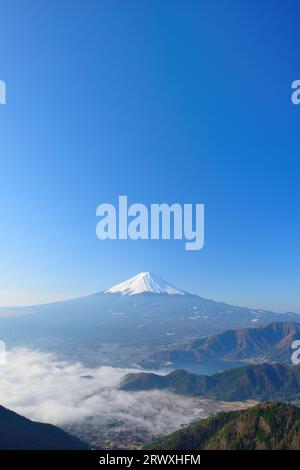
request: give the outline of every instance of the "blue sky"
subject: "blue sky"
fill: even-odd
[[[153,271],[174,285],[204,296],[237,304],[300,312],[299,285],[300,278],[299,163],[300,107],[291,105],[291,81],[300,78],[298,46],[300,37],[298,21],[299,7],[296,1],[218,1],[48,0],[0,1],[0,79],[7,81],[7,106],[0,106],[0,305],[26,304],[76,296],[99,291],[142,271]],[[130,202],[204,203],[206,207],[205,248],[198,252],[186,252],[181,241],[99,241],[95,234],[97,205],[103,202],[116,203],[119,194],[127,194]]]

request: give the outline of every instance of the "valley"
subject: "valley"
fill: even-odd
[[[144,422],[137,425],[130,420],[126,421],[112,419],[108,422],[103,422],[91,419],[85,420],[87,422],[70,425],[66,425],[64,428],[67,432],[86,442],[95,449],[120,450],[140,449],[147,444],[161,435],[149,427],[151,420],[151,416],[144,415]],[[182,420],[179,427],[183,429],[187,427],[192,423],[220,412],[226,412],[246,409],[251,406],[254,406],[257,402],[251,400],[247,401],[228,402],[194,398],[190,400],[191,409],[194,409],[194,418],[191,420]],[[176,404],[174,403],[173,413],[176,414]],[[178,429],[170,426],[170,431]]]

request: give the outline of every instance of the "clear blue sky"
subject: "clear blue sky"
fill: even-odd
[[[174,285],[204,296],[237,304],[300,312],[300,228],[299,209],[300,141],[300,108],[290,104],[291,82],[300,78],[299,43],[299,2],[264,1],[72,0],[0,0],[0,79],[5,80],[8,88],[7,106],[0,106],[0,305],[25,304],[80,295],[102,290],[141,271],[153,271]],[[186,252],[181,241],[98,241],[95,235],[97,205],[102,202],[116,202],[119,194],[127,194],[130,202],[206,203],[206,245],[201,252]]]

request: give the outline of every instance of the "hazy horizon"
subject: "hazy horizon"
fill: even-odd
[[[137,274],[136,272],[135,274],[131,275],[126,279],[122,279],[117,281],[112,285],[103,287],[98,290],[93,292],[89,291],[80,293],[70,293],[69,295],[63,296],[58,297],[54,295],[49,297],[45,296],[46,297],[41,296],[39,300],[34,293],[31,298],[34,300],[32,302],[24,303],[21,301],[16,303],[16,294],[13,295],[11,299],[11,303],[8,302],[5,306],[0,304],[0,308],[23,307],[49,303],[75,299],[103,292],[107,290],[115,285],[127,280]],[[193,292],[188,289],[182,289],[191,294],[197,295],[201,297],[209,298],[212,300],[228,303],[228,304],[242,307],[246,307],[259,309],[272,310],[272,308],[267,306],[248,304],[243,305],[237,303],[232,300],[227,300],[219,298],[207,297],[200,294],[202,293]],[[21,293],[21,297],[26,296],[28,297],[28,293]],[[182,287],[171,283],[173,287],[178,288]],[[281,313],[286,313],[283,309]],[[274,310],[275,312],[279,312],[279,310]],[[294,313],[300,313],[296,311]],[[168,282],[165,278],[164,280]]]

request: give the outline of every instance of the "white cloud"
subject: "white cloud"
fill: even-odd
[[[72,363],[58,360],[54,354],[19,348],[15,348],[7,353],[7,360],[5,366],[0,367],[0,404],[21,414],[31,419],[63,426],[68,423],[77,423],[92,417],[104,425],[113,419],[118,419],[130,426],[140,426],[155,433],[163,433],[168,432],[191,420],[199,414],[194,399],[178,396],[166,391],[128,392],[119,390],[120,381],[123,375],[133,370],[105,367],[101,367],[93,369],[85,367],[80,362]]]

